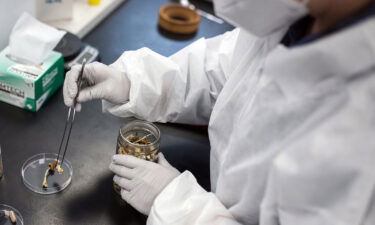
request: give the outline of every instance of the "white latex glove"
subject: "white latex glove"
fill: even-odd
[[[155,199],[170,182],[175,178],[180,175],[180,172],[168,163],[163,154],[159,153],[158,163],[155,163],[140,159],[133,156],[125,155],[114,155],[109,168],[116,174],[114,177],[114,182],[118,184],[121,188],[121,195],[123,199],[140,212],[146,215],[149,215],[152,206]]]
[[[81,107],[81,103],[95,99],[103,99],[115,104],[121,104],[126,102],[129,98],[130,81],[125,73],[116,70],[108,66],[98,62],[93,62],[85,66],[84,72],[82,77],[84,86],[83,85],[77,98],[76,110],[80,111]],[[77,81],[81,69],[81,65],[77,65],[72,67],[70,71],[66,75],[63,90],[65,104],[69,107],[73,106],[75,97],[76,97],[78,88]]]

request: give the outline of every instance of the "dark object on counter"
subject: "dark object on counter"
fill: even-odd
[[[99,60],[99,53],[98,49],[88,44],[81,41],[79,37],[69,32],[67,32],[60,41],[57,45],[54,50],[62,54],[64,58],[64,67],[66,71],[70,70],[72,66],[82,64],[85,59],[87,64]]]
[[[77,57],[81,50],[82,44],[81,40],[75,35],[69,32],[66,32],[66,33],[54,49],[54,51],[60,52],[63,56],[64,57],[64,61],[67,62],[74,59],[76,57]]]

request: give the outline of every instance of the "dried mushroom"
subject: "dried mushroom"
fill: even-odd
[[[139,137],[137,132],[134,134],[130,134],[125,137],[126,140],[135,145],[130,145],[125,143],[124,145],[119,145],[117,152],[119,154],[132,155],[138,158],[143,159],[150,161],[156,161],[156,150],[157,150],[155,146],[145,146],[153,143],[147,139],[156,137],[152,134],[147,134]]]
[[[15,212],[11,210],[2,210],[0,213],[0,218],[2,217],[4,217],[8,218],[11,222],[11,223],[16,224],[17,222],[17,218]]]
[[[64,173],[63,172],[63,170],[57,160],[56,160],[52,163],[48,163],[48,167],[49,167],[46,171],[44,177],[42,185],[43,188],[48,188],[48,184],[47,180],[48,176],[53,175],[55,171],[55,170],[60,174]]]

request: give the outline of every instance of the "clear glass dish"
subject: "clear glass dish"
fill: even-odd
[[[57,154],[53,153],[42,153],[33,156],[26,160],[23,164],[21,174],[22,172],[22,176],[23,182],[25,186],[34,192],[41,194],[52,194],[60,192],[66,188],[71,182],[73,171],[71,164],[68,160],[64,159],[63,165],[60,166],[64,170],[62,174],[60,174],[56,171],[51,175],[49,175],[47,179],[48,187],[44,188],[42,185],[44,177],[46,172],[49,168],[48,163],[52,163],[57,159]]]
[[[13,223],[8,219],[4,220],[0,220],[0,224],[3,225],[23,225],[23,218],[20,212],[16,209],[8,205],[2,204],[0,204],[0,210],[3,211],[3,210],[12,211],[15,213],[17,221],[15,222],[17,223]]]

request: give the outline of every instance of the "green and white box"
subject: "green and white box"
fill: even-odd
[[[7,103],[35,112],[39,110],[40,108],[53,93],[63,84],[64,76],[64,61],[62,55],[56,52],[52,52],[46,60],[40,65],[28,65],[17,62],[11,59],[9,55],[9,49],[7,46],[0,54],[0,100]]]

